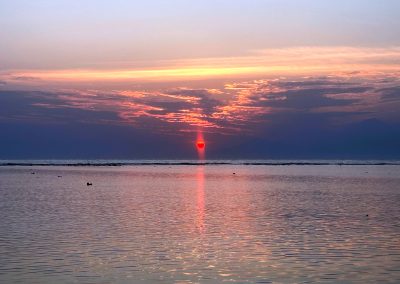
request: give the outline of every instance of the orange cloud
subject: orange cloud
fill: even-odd
[[[102,123],[128,124],[140,128],[148,128],[177,133],[190,131],[195,132],[201,129],[205,132],[230,134],[239,132],[250,133],[257,131],[259,125],[265,126],[275,118],[284,115],[289,116],[297,113],[318,114],[332,113],[332,117],[337,113],[344,113],[354,116],[366,116],[378,109],[393,109],[397,101],[398,87],[400,83],[400,72],[365,72],[341,72],[337,75],[266,79],[227,82],[219,88],[168,88],[151,91],[147,90],[118,90],[110,91],[88,90],[84,91],[34,92],[25,94],[33,97],[27,101],[36,112],[38,108],[49,110],[60,109],[59,113],[69,113],[63,110],[80,110],[85,113],[84,118]],[[379,111],[384,116],[390,112]]]
[[[298,76],[357,71],[366,72],[370,71],[379,72],[400,72],[400,47],[384,48],[327,47],[299,47],[295,48],[271,49],[251,52],[246,56],[237,57],[205,58],[186,60],[175,60],[159,62],[149,62],[149,67],[143,68],[131,67],[133,68],[119,68],[117,62],[108,69],[78,70],[9,70],[4,72],[0,79],[8,83],[25,85],[30,84],[45,85],[51,82],[65,83],[94,82],[161,82],[205,79],[254,77],[279,76]],[[32,78],[29,80],[21,80],[17,78]]]

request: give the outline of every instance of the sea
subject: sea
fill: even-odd
[[[201,161],[51,160],[2,160],[0,166],[0,283],[275,283],[400,283],[400,161],[311,160],[235,160]]]

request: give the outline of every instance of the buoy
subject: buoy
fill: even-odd
[[[87,186],[92,186],[92,183],[87,182]]]

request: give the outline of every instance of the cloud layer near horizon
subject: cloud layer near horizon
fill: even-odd
[[[0,91],[0,117],[1,121],[14,120],[25,120],[41,122],[64,123],[71,121],[96,124],[121,124],[156,132],[177,133],[196,132],[200,129],[206,133],[233,134],[239,133],[256,135],[259,128],[267,128],[275,124],[276,117],[285,117],[289,120],[293,115],[306,114],[318,117],[329,117],[330,125],[347,123],[369,118],[378,118],[391,121],[398,121],[399,117],[398,112],[400,80],[397,73],[383,75],[358,73],[343,74],[334,76],[296,78],[296,80],[283,78],[265,79],[227,83],[220,88],[192,88],[182,87],[153,91],[128,90],[122,91],[104,91],[96,90],[59,92],[39,91]]]
[[[309,46],[311,47],[296,47],[276,49],[255,50],[249,51],[247,56],[202,58],[173,60],[149,60],[137,62],[104,62],[103,64],[95,63],[89,68],[77,67],[73,69],[7,70],[0,70],[0,80],[12,86],[42,88],[71,86],[76,87],[97,84],[117,86],[125,86],[131,84],[149,83],[155,85],[165,82],[184,82],[190,80],[235,80],[239,78],[245,78],[250,79],[283,76],[318,76],[356,71],[389,73],[400,72],[400,47],[392,47],[382,48],[334,46],[328,47]]]
[[[203,132],[209,146],[207,151],[211,157],[279,157],[348,157],[352,156],[363,157],[393,157],[399,154],[400,130],[400,71],[391,71],[385,67],[385,71],[379,70],[344,71],[321,75],[272,76],[255,78],[218,79],[211,83],[206,80],[179,82],[164,85],[160,82],[152,82],[147,85],[138,84],[131,88],[124,88],[125,84],[117,84],[117,89],[103,88],[95,89],[86,87],[66,88],[58,82],[54,85],[43,79],[27,76],[14,77],[10,80],[6,78],[0,86],[0,124],[5,137],[0,145],[4,151],[0,153],[2,157],[27,157],[33,153],[38,157],[86,157],[161,158],[182,158],[193,157],[193,143],[198,132]],[[35,144],[35,151],[25,151]]]

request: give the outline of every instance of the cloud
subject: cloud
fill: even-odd
[[[12,75],[11,80],[20,81],[33,81],[40,80],[40,78],[39,77],[29,76],[13,76]]]
[[[400,101],[400,86],[396,86],[392,87],[381,89],[382,99],[390,101]]]
[[[133,127],[157,132],[183,133],[194,132],[201,128],[206,132],[228,134],[243,133],[247,135],[254,135],[262,128],[269,128],[276,121],[291,119],[297,119],[294,113],[302,113],[324,119],[327,128],[329,119],[332,123],[348,123],[361,118],[370,118],[377,113],[384,118],[385,101],[397,99],[400,86],[400,81],[395,75],[389,81],[380,76],[364,76],[356,74],[322,77],[306,77],[294,79],[279,78],[232,82],[218,88],[170,88],[151,91],[138,90],[108,91],[87,90],[83,91],[76,90],[53,92],[0,91],[0,119],[33,119],[64,123],[68,121],[78,121],[88,123],[129,125]]]
[[[11,155],[24,157],[29,154],[29,145],[35,145],[37,152],[45,156],[54,153],[75,153],[79,157],[100,157],[109,150],[112,157],[175,157],[177,146],[182,157],[191,157],[191,144],[200,129],[213,146],[208,149],[209,157],[238,157],[242,158],[273,157],[321,157],[327,153],[334,155],[357,153],[362,156],[367,153],[375,153],[387,157],[391,153],[400,154],[395,146],[400,140],[399,92],[400,80],[394,76],[374,76],[362,74],[343,74],[336,76],[322,77],[284,78],[232,81],[218,88],[197,88],[179,87],[154,90],[129,90],[101,91],[97,90],[29,91],[0,91],[0,123],[2,131],[7,138],[0,142],[3,146],[3,156]],[[381,122],[375,119],[391,122],[394,126]],[[25,145],[23,150],[13,145]],[[385,147],[382,151],[374,148]],[[56,147],[50,144],[61,145]]]
[[[95,124],[100,124],[115,120],[117,117],[115,113],[108,111],[82,109],[74,106],[65,101],[62,94],[45,92],[6,91],[0,91],[0,120],[5,121],[19,121],[43,123],[57,123],[62,124],[70,122],[77,121]]]
[[[150,82],[154,84],[162,82],[181,82],[201,79],[206,80],[248,78],[279,76],[319,76],[323,74],[327,76],[332,73],[346,72],[345,73],[353,72],[353,75],[359,72],[400,72],[399,62],[400,58],[400,47],[376,48],[364,47],[333,46],[329,47],[309,46],[311,47],[303,47],[257,50],[253,50],[245,56],[206,58],[176,60],[152,61],[146,62],[145,67],[141,65],[125,66],[126,62],[118,62],[104,69],[92,69],[38,70],[4,70],[5,75],[2,79],[16,85],[33,81],[32,84],[39,84],[46,86],[53,84],[60,86],[70,85],[74,86],[84,83],[121,83],[132,82],[139,83]],[[309,84],[314,84],[310,80]]]
[[[288,90],[270,94],[270,93],[252,96],[251,99],[253,100],[252,104],[259,105],[266,105],[266,106],[300,110],[309,110],[320,107],[339,106],[344,106],[351,105],[357,102],[357,99],[338,99],[326,96],[332,94],[345,94],[362,93],[370,89],[365,87],[345,88],[334,88],[328,87],[326,88],[309,88],[297,90]],[[273,99],[269,98],[273,95]]]

